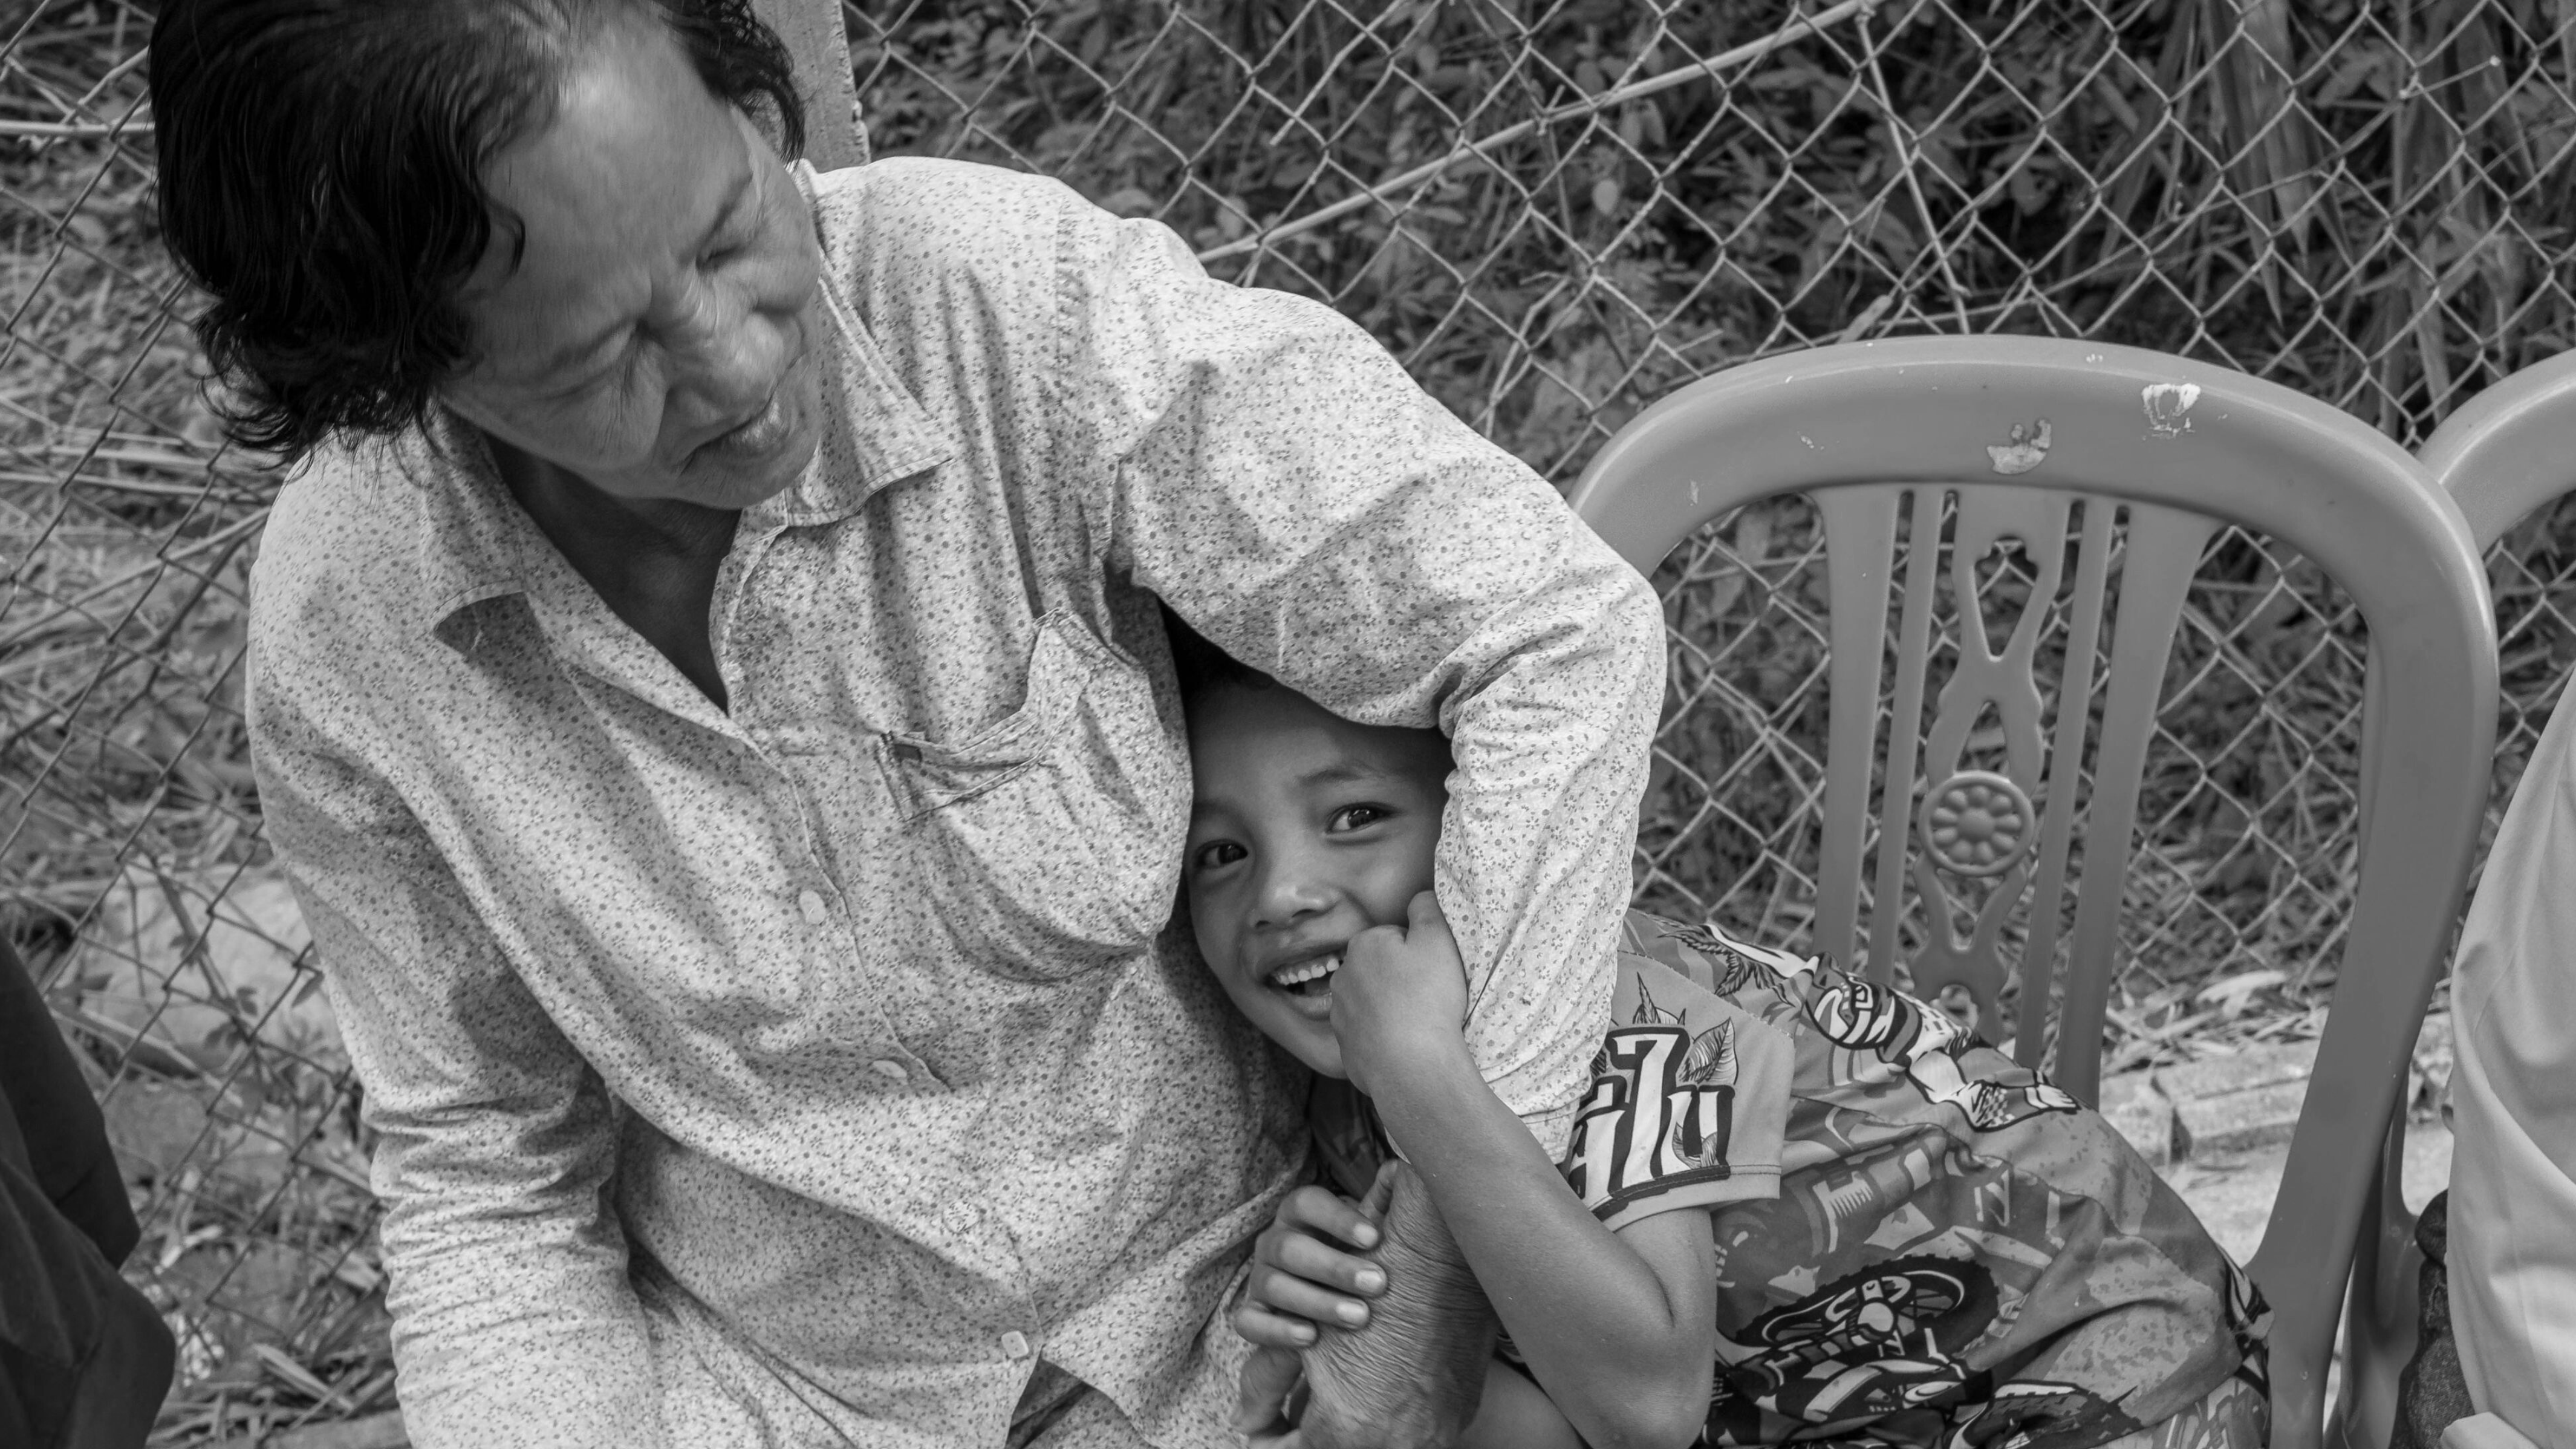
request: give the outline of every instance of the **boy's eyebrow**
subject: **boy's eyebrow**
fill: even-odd
[[[1298,784],[1305,785],[1360,783],[1400,779],[1400,775],[1383,767],[1351,759],[1343,759],[1307,772],[1298,777]]]

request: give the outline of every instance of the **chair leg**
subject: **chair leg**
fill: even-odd
[[[2385,1449],[2396,1442],[2400,1377],[2417,1350],[2419,1307],[2418,1279],[2425,1258],[2414,1239],[2415,1217],[2405,1207],[2402,1187],[2405,1135],[2403,1104],[2392,1116],[2383,1146],[2381,1170],[2373,1181],[2365,1204],[2343,1321],[2344,1361],[2341,1388],[2329,1427],[2327,1443],[2347,1449]]]

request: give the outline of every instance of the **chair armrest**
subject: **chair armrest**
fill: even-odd
[[[2532,1441],[2494,1414],[2481,1413],[2452,1423],[2444,1432],[2440,1441],[2441,1449],[2538,1449]]]

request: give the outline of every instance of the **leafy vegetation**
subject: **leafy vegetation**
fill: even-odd
[[[2088,0],[1891,0],[1877,5],[1409,0],[1380,4],[949,1],[848,7],[876,150],[958,156],[1056,174],[1111,209],[1172,223],[1220,275],[1322,297],[1382,338],[1451,409],[1566,484],[1608,433],[1674,386],[1751,356],[1914,331],[2051,333],[2133,344],[2229,364],[2337,403],[2411,444],[2477,388],[2576,342],[2569,272],[2572,14],[2542,0]],[[2160,1042],[2210,983],[2272,973],[2239,1007],[2308,1003],[2349,902],[2363,629],[2331,581],[2279,547],[2231,531],[2211,549],[2184,621],[2147,781],[2149,836],[2131,879],[2130,1019]],[[1788,505],[1725,522],[1661,576],[1676,625],[1673,715],[1646,820],[1641,884],[1650,902],[1797,925],[1812,887],[1824,608],[1812,524]],[[2508,690],[2499,802],[2576,655],[2559,610],[2576,531],[2576,511],[2527,523],[2497,556]]]

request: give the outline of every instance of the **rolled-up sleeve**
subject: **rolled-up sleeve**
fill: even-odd
[[[2570,1002],[2576,1002],[2576,693],[2558,705],[2499,829],[2462,931],[2452,985],[2456,1059],[2450,1086],[2455,1138],[2450,1184],[2447,1282],[2461,1363],[2472,1403],[2506,1421],[2545,1449],[2576,1449],[2576,1033],[2568,1029]]]
[[[1209,280],[1167,228],[1120,221],[1075,203],[1064,219],[1070,353],[1062,359],[1065,469],[1095,478],[1106,555],[1216,644],[1347,717],[1374,724],[1440,727],[1451,736],[1455,763],[1435,882],[1472,974],[1469,1044],[1490,1085],[1552,1152],[1560,1151],[1605,1017],[1663,666],[1660,614],[1649,585],[1590,531],[1537,473],[1451,416],[1357,325],[1309,299]]]
[[[606,1092],[508,966],[426,833],[351,741],[346,693],[284,641],[254,639],[251,704],[255,759],[268,833],[286,866],[324,967],[326,990],[365,1094],[362,1115],[380,1136],[373,1162],[407,1430],[418,1449],[650,1449],[663,1443],[643,1318],[628,1281],[625,1242],[603,1197],[616,1149]]]

